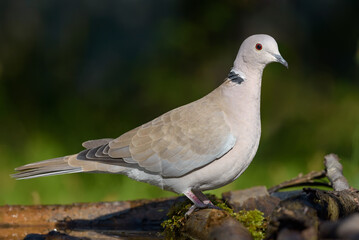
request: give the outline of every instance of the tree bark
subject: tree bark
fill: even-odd
[[[226,212],[220,210],[214,209],[202,209],[204,210],[197,211],[190,215],[184,226],[184,235],[192,238],[193,239],[206,239],[210,240],[219,239],[233,240],[237,239],[248,240],[252,240],[252,236],[248,231],[243,225],[233,218]]]

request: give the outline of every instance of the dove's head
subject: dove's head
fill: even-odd
[[[234,63],[233,69],[241,72],[245,72],[245,68],[249,68],[253,67],[263,70],[266,65],[272,62],[278,62],[282,64],[288,68],[288,64],[280,54],[277,43],[276,43],[275,39],[268,35],[262,34],[257,35],[253,35],[247,38],[242,44],[239,50],[238,54]]]

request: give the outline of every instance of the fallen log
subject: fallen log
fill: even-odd
[[[351,214],[359,212],[359,194],[358,190],[351,188],[342,173],[342,168],[336,155],[326,155],[325,160],[325,170],[302,175],[267,190],[266,187],[261,186],[243,190],[229,192],[222,195],[225,202],[236,212],[243,210],[251,210],[258,209],[262,211],[267,219],[267,239],[298,239],[337,238],[359,236],[359,230],[354,227],[358,222],[359,217]],[[161,223],[168,218],[167,214],[175,205],[186,201],[185,197],[161,199],[129,201],[105,203],[83,203],[68,205],[12,206],[0,206],[0,239],[117,239],[122,236],[128,239],[163,239]],[[247,229],[227,212],[214,209],[203,209],[193,213],[188,219],[181,218],[180,233],[183,237],[189,237],[195,239],[253,239]],[[333,186],[334,191],[311,188],[305,188],[301,190],[279,192],[279,190],[296,186],[309,186]],[[325,176],[330,181],[325,181]]]
[[[172,205],[177,201],[185,198],[171,198],[151,200],[143,200],[112,202],[88,203],[80,203],[68,205],[46,205],[24,206],[19,205],[11,206],[0,206],[0,239],[22,239],[29,235],[34,233],[46,236],[50,233],[47,239],[57,239],[59,235],[51,231],[55,230],[62,232],[71,232],[69,235],[76,237],[87,237],[95,234],[104,237],[107,235],[132,236],[156,236],[162,229],[160,225],[166,218],[166,214]],[[61,239],[66,239],[63,235]]]

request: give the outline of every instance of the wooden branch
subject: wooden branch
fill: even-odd
[[[314,184],[317,185],[319,184],[313,180],[322,178],[326,176],[333,187],[334,191],[326,191],[318,189],[307,188],[302,191],[297,191],[294,195],[286,194],[288,197],[282,200],[269,218],[271,219],[268,226],[267,233],[267,239],[317,239],[318,236],[324,236],[332,238],[334,236],[343,236],[339,231],[333,230],[335,225],[338,228],[344,224],[340,223],[332,224],[337,220],[343,217],[359,212],[359,191],[354,189],[350,189],[346,179],[343,175],[342,166],[339,162],[338,156],[334,154],[325,155],[324,165],[326,170],[319,172],[312,172],[304,176],[299,176],[293,179],[280,184],[268,190],[273,193],[281,189],[294,186]],[[344,226],[351,226],[357,224],[359,217],[346,221],[351,222]],[[359,236],[359,231],[353,232],[351,236]],[[322,222],[331,220],[324,225],[320,228]],[[330,226],[334,227],[331,230]]]
[[[312,186],[321,186],[332,187],[328,184],[320,182],[318,182],[312,181],[315,179],[320,179],[326,176],[326,174],[325,170],[321,170],[323,171],[313,171],[305,175],[300,174],[296,177],[290,180],[281,183],[275,186],[271,187],[268,191],[270,194],[274,192],[276,192],[281,189],[293,187],[298,186],[307,186],[311,185]]]
[[[337,191],[347,190],[350,187],[347,180],[343,175],[343,168],[339,161],[340,161],[339,157],[335,154],[332,153],[327,155],[324,158],[324,164],[326,168],[326,174],[328,178],[332,184],[334,190]]]
[[[338,155],[332,153],[325,156],[324,159],[325,170],[319,171],[313,171],[305,175],[300,174],[296,177],[292,179],[279,184],[269,189],[269,193],[277,192],[278,190],[292,187],[303,186],[319,186],[332,187],[336,191],[341,191],[347,189],[349,189],[349,185],[347,180],[343,175],[343,168],[339,161]],[[314,181],[314,180],[323,178],[326,177],[330,180],[330,184]]]

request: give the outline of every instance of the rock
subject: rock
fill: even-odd
[[[248,189],[227,192],[222,194],[223,200],[229,204],[235,211],[246,210],[252,210],[257,209],[263,212],[265,217],[268,217],[272,212],[275,207],[279,204],[280,200],[278,197],[270,196],[268,192],[266,187],[262,186],[253,187]]]

